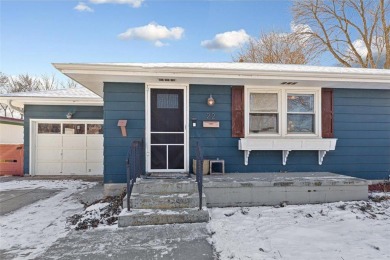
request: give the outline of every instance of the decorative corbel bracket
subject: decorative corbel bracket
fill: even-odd
[[[290,150],[283,150],[282,153],[282,164],[285,165],[286,165],[287,159],[290,152]]]
[[[319,150],[318,153],[318,164],[321,165],[322,165],[323,160],[327,152],[326,150]]]
[[[248,161],[251,150],[244,150],[244,164],[247,165],[248,165]]]

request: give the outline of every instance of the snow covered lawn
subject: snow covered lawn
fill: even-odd
[[[208,226],[211,237],[210,241],[215,248],[220,259],[317,259],[363,260],[370,259],[390,259],[390,200],[376,202],[371,201],[345,202],[311,205],[289,205],[282,207],[221,208],[210,209],[211,220]]]
[[[0,216],[0,251],[5,252],[8,256],[12,256],[17,259],[31,259],[37,257],[50,247],[57,239],[66,236],[70,229],[66,227],[66,217],[83,210],[83,204],[73,198],[72,195],[96,184],[96,183],[68,180],[57,180],[53,181],[39,180],[29,180],[27,181],[13,181],[1,183],[0,187],[0,191],[28,189],[38,189],[36,188],[62,190],[57,194],[47,199],[39,201],[28,206],[19,209],[4,216]]]

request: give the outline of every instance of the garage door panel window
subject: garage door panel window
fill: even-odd
[[[61,132],[61,124],[45,123],[38,123],[38,134],[60,134]]]
[[[63,134],[85,134],[85,124],[63,124]]]
[[[87,124],[87,134],[103,134],[103,124]]]

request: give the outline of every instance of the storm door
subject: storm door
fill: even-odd
[[[185,171],[185,153],[186,149],[185,144],[185,118],[184,95],[184,89],[173,89],[151,88],[150,91],[150,118],[149,159],[149,172],[181,172]]]

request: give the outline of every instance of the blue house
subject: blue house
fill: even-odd
[[[146,174],[192,173],[192,161],[195,157],[195,142],[201,143],[205,158],[224,160],[226,173],[297,172],[332,172],[367,179],[387,179],[390,173],[390,71],[372,69],[241,63],[138,63],[120,64],[111,63],[91,64],[55,63],[54,67],[89,90],[74,96],[68,96],[57,93],[45,98],[41,96],[29,97],[24,94],[3,95],[0,99],[5,100],[17,108],[24,107],[25,123],[25,174],[104,174],[104,181],[107,188],[123,185],[126,180],[125,158],[132,140],[143,140],[145,151],[143,162]]]

